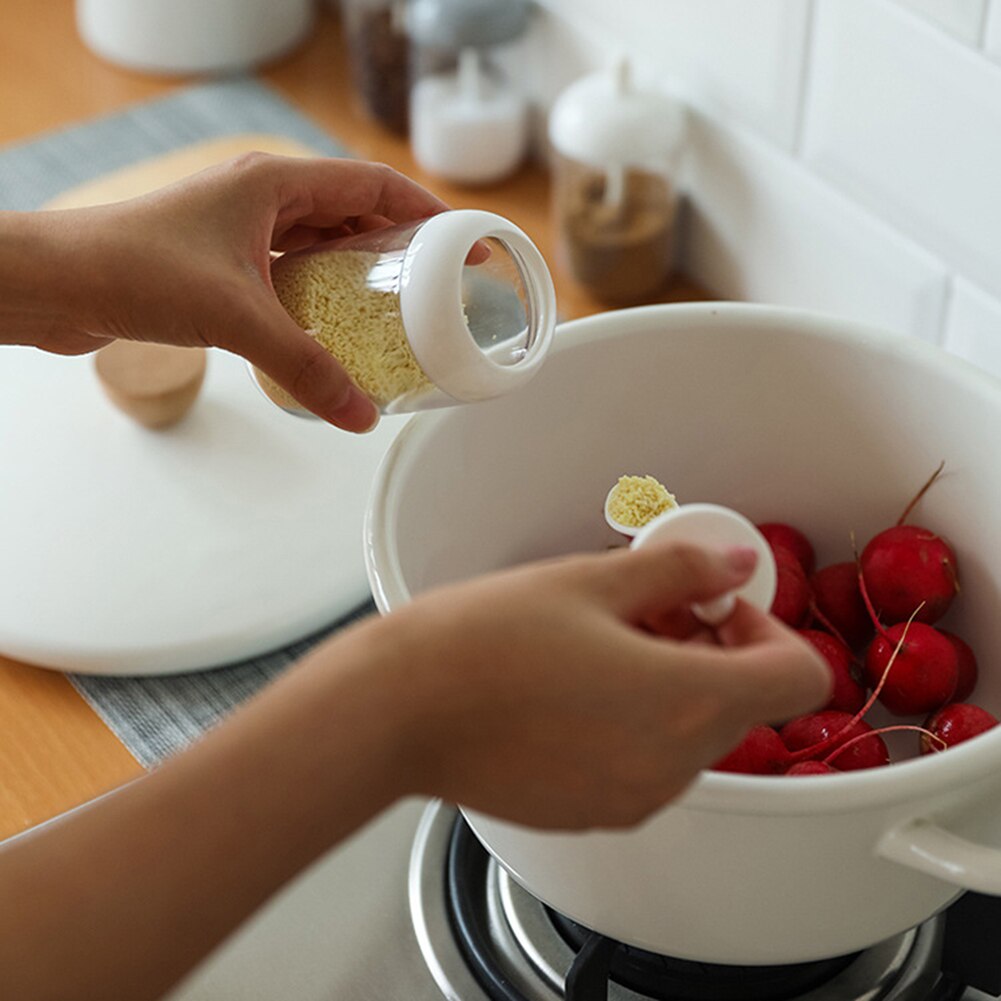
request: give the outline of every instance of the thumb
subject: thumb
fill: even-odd
[[[299,405],[324,420],[347,431],[362,432],[370,430],[378,423],[379,413],[375,405],[352,381],[338,361],[294,322],[276,301],[241,337],[238,351],[259,370],[258,380],[263,390],[274,402],[286,407]]]
[[[716,631],[717,639],[731,653],[727,660],[728,683],[736,686],[750,722],[785,719],[818,709],[830,696],[834,677],[827,663],[814,647],[778,620],[743,601],[738,601],[735,611]]]
[[[725,550],[672,541],[652,544],[635,550],[630,549],[617,554],[618,562],[607,567],[613,571],[616,610],[627,617],[646,621],[688,606],[692,603],[712,599],[745,583],[756,565],[756,554],[752,549],[737,547]]]

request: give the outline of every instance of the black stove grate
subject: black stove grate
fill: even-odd
[[[765,966],[723,965],[682,960],[615,942],[615,948],[608,951],[607,978],[653,1001],[789,1001],[830,980],[855,960],[858,953],[824,960],[797,964]],[[547,909],[553,925],[576,953],[580,954],[595,933],[557,912]],[[596,967],[594,976],[601,976]]]
[[[567,976],[564,1001],[606,1001],[610,980],[651,1001],[790,1001],[828,982],[855,961],[859,953],[814,962],[774,966],[733,966],[680,960],[613,942],[547,907],[546,911],[555,929],[577,955]],[[451,930],[468,968],[490,1001],[532,1001],[507,975],[496,953],[489,926],[487,895],[490,856],[459,814],[449,838],[444,891]],[[993,997],[1001,990],[1001,951],[993,943],[1001,943],[1001,899],[968,894],[950,909],[946,926],[945,971],[927,993],[923,1001],[961,1001],[969,983]],[[989,943],[986,948],[970,948],[971,938],[983,939],[986,933]]]
[[[470,971],[491,1001],[531,1001],[506,975],[495,957],[487,924],[488,918],[486,899],[489,856],[460,814],[454,823],[449,841],[445,875],[445,890],[447,909],[454,936]]]

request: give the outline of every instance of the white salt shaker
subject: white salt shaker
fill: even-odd
[[[410,138],[416,162],[429,173],[460,184],[477,185],[499,181],[517,169],[527,152],[529,123],[527,99],[505,71],[505,65],[517,59],[519,44],[525,33],[530,12],[527,0],[412,0],[408,10],[408,28],[412,46],[413,83],[410,95]]]
[[[422,220],[347,237],[278,259],[271,268],[276,295],[291,317],[329,351],[384,414],[404,413],[489,399],[517,390],[538,372],[552,342],[556,319],[555,294],[550,274],[539,251],[523,231],[501,216],[478,210],[452,210]],[[272,402],[298,416],[312,416],[264,375],[254,370],[255,380]]]

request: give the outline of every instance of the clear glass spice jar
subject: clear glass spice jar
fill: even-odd
[[[598,298],[615,306],[639,303],[655,297],[675,268],[679,203],[678,180],[684,121],[681,108],[665,94],[636,86],[625,61],[612,72],[595,73],[575,82],[556,99],[549,115],[549,136],[555,155],[554,212],[562,261],[575,278]]]
[[[409,126],[410,44],[407,28],[407,0],[341,0],[341,6],[348,57],[355,89],[363,109],[382,126],[396,134],[406,137]]]
[[[528,147],[529,117],[527,97],[512,78],[508,68],[518,65],[529,20],[528,0],[411,0],[408,10],[408,29],[412,45],[411,64],[413,79],[410,100],[410,139],[415,158],[423,170],[457,183],[474,185],[496,182],[513,172],[522,163]]]
[[[489,399],[517,389],[536,374],[552,342],[556,319],[555,291],[542,255],[523,231],[499,215],[479,210],[451,210],[419,221],[347,237],[276,259],[271,270],[275,291],[290,316],[333,355],[384,414],[402,413]],[[297,416],[313,416],[265,375],[254,368],[254,378],[269,400]]]

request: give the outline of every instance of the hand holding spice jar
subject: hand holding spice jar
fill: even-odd
[[[554,186],[554,208],[562,258],[573,276],[599,298],[613,305],[627,305],[649,300],[661,289],[674,268],[679,200],[677,182],[683,124],[680,108],[663,93],[637,87],[624,61],[611,73],[592,74],[574,83],[557,98],[550,113],[549,134],[556,156],[556,182]]]
[[[539,250],[517,226],[489,212],[455,209],[415,222],[357,234],[278,259],[272,267],[272,282],[278,298],[291,317],[339,361],[358,387],[385,413],[409,412],[492,398],[520,387],[537,372],[551,343],[555,327],[555,291]],[[270,400],[295,415],[312,416],[262,373],[254,370],[255,378]]]

